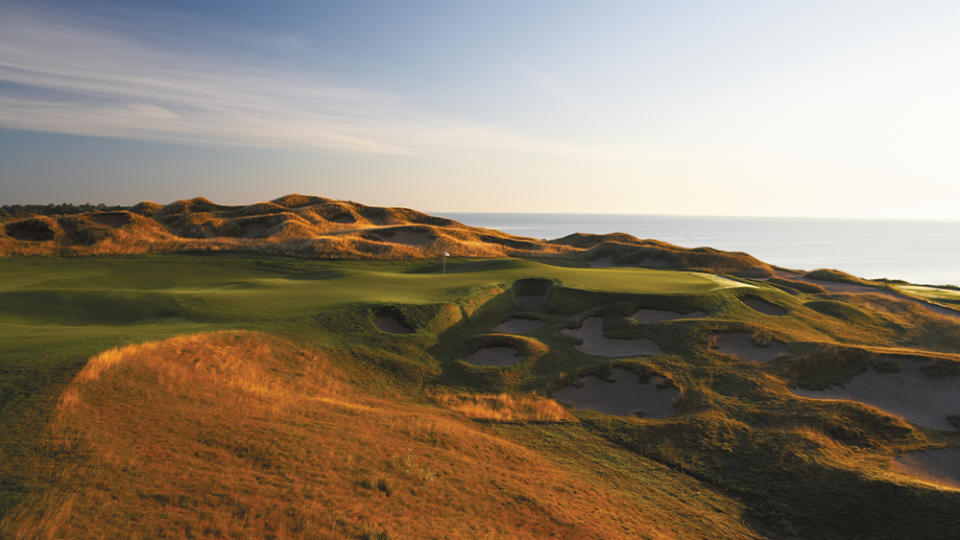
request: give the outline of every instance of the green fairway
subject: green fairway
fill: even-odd
[[[894,285],[894,288],[909,295],[918,296],[930,300],[949,303],[960,303],[960,290],[951,288],[916,285]]]
[[[8,259],[0,263],[0,317],[29,318],[81,325],[113,317],[109,322],[127,322],[163,318],[189,318],[243,319],[264,314],[292,314],[353,304],[376,303],[422,304],[454,299],[462,290],[524,278],[555,279],[568,288],[631,294],[699,294],[723,288],[749,286],[711,274],[634,268],[601,269],[566,267],[525,260],[449,262],[447,275],[441,275],[439,265],[423,266],[423,262],[387,265],[380,263],[275,260],[238,257],[175,256],[92,259]]]

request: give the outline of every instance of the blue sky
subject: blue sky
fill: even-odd
[[[170,200],[201,195],[226,203],[252,202],[296,192],[435,211],[605,212],[680,214],[956,218],[960,189],[960,104],[960,5],[955,2],[536,2],[532,1],[442,2],[0,2],[0,203]]]

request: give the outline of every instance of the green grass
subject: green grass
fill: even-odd
[[[959,526],[960,517],[942,517],[945,508],[960,505],[960,495],[885,478],[891,453],[938,445],[960,446],[960,434],[923,430],[854,404],[796,399],[784,383],[836,381],[855,374],[879,356],[857,348],[878,345],[960,352],[960,332],[954,323],[897,301],[826,295],[811,287],[792,295],[771,285],[703,273],[633,268],[590,268],[528,260],[450,260],[443,276],[438,262],[319,261],[276,257],[178,255],[135,257],[0,259],[0,430],[3,434],[0,461],[0,518],[34,488],[23,471],[62,389],[90,356],[110,347],[217,329],[250,329],[280,336],[301,345],[331,351],[351,384],[374,397],[433,405],[424,397],[427,389],[447,389],[468,392],[549,392],[585,374],[601,373],[615,365],[666,376],[683,391],[676,417],[652,420],[618,418],[577,410],[581,423],[573,425],[483,426],[605,487],[622,482],[625,495],[642,500],[642,490],[655,484],[677,491],[677,513],[699,496],[759,532],[774,537],[853,537],[858,532],[895,538],[936,517],[940,532]],[[498,322],[522,314],[544,321],[529,337],[538,352],[510,369],[472,366],[463,360]],[[613,360],[581,353],[561,330],[595,314],[604,318],[607,337],[643,337],[656,341],[665,353],[641,359]],[[759,332],[788,343],[796,358],[763,365],[736,361],[708,350],[708,335],[726,331]],[[626,317],[640,307],[707,313],[704,318],[644,325]],[[402,335],[381,333],[371,323],[378,306],[394,307],[418,332]],[[519,308],[514,299],[548,283],[528,280],[545,280],[553,284],[543,308]],[[739,299],[748,293],[784,307],[789,314],[777,318],[752,310]],[[719,517],[690,516],[693,529],[707,536]],[[851,501],[856,501],[857,517],[844,518]]]
[[[960,304],[960,290],[953,288],[916,285],[901,285],[897,284],[891,286],[895,289],[908,295],[917,296],[924,299],[953,304]]]

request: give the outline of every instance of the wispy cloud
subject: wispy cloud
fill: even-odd
[[[185,53],[155,42],[133,38],[89,21],[79,22],[52,13],[7,6],[0,18],[0,82],[0,125],[5,128],[195,144],[213,144],[298,149],[315,149],[384,154],[412,154],[446,148],[568,154],[604,153],[610,151],[505,132],[501,130],[455,122],[418,112],[402,96],[330,83],[328,75],[275,67],[264,59],[254,62],[240,54]]]

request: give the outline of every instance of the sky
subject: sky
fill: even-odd
[[[960,219],[960,3],[953,1],[600,1],[216,1],[0,1],[0,204],[57,202],[127,204],[204,196],[227,205],[249,203],[299,193],[438,212],[540,212]]]

